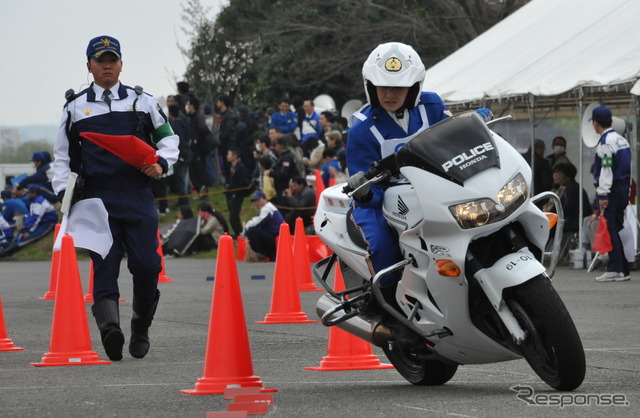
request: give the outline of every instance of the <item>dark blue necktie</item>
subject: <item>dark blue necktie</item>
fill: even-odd
[[[103,93],[103,100],[109,107],[110,109],[111,100],[110,95],[111,93],[109,89],[105,89]]]

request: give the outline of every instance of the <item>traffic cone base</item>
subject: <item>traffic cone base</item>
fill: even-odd
[[[11,339],[8,338],[4,317],[4,313],[2,304],[2,300],[0,298],[0,352],[7,351],[21,351],[25,348],[16,347]]]
[[[83,365],[106,364],[111,364],[111,361],[105,360],[101,360],[96,352],[92,351],[82,351],[78,352],[52,353],[46,353],[43,357],[40,363],[30,363],[31,365],[39,367],[54,366],[66,366]]]
[[[225,390],[231,385],[239,385],[242,387],[262,387],[262,382],[258,376],[250,376],[248,377],[234,377],[230,378],[226,377],[203,377],[197,379],[194,389],[188,390],[179,390],[182,393],[193,395],[224,394]]]
[[[289,226],[285,221],[280,227],[279,236],[277,244],[276,259],[274,271],[274,279],[270,311],[265,317],[263,321],[256,321],[257,324],[307,323],[315,323],[315,320],[309,320],[306,314],[302,311],[300,298],[294,270],[293,256]]]
[[[11,351],[22,351],[25,349],[20,347],[16,347],[11,339],[7,338],[4,338],[0,339],[0,352]]]
[[[321,371],[388,369],[395,367],[390,364],[381,363],[378,357],[372,353],[372,348],[370,343],[334,326],[329,329],[328,348],[328,355],[322,358],[319,366],[313,367],[305,367],[306,370]],[[339,264],[335,262],[334,290],[337,292],[345,290],[345,286]]]
[[[324,356],[319,366],[313,367],[305,367],[304,370],[321,371],[332,371],[351,370],[374,369],[390,369],[395,367],[391,364],[381,363],[378,356],[373,354],[356,356]]]
[[[287,312],[283,313],[267,313],[263,321],[255,321],[256,324],[272,324],[295,323],[317,323],[317,320],[309,320],[307,315],[303,312]]]

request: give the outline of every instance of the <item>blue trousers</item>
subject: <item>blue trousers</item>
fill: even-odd
[[[629,275],[629,267],[624,253],[624,249],[619,234],[619,232],[623,229],[625,208],[628,204],[628,195],[619,193],[612,192],[609,196],[608,206],[604,211],[604,216],[607,222],[613,250],[608,253],[609,257],[609,261],[606,268],[606,272],[622,272],[625,276]]]
[[[367,260],[372,277],[379,271],[396,263],[401,260],[401,254],[396,235],[385,219],[382,212],[382,208],[376,209],[364,209],[359,207],[355,207],[352,214],[355,223],[361,230],[368,245],[369,254]],[[384,287],[393,285],[401,279],[399,271],[381,278],[380,284]]]
[[[90,252],[94,271],[94,290],[93,295],[96,302],[106,298],[118,300],[120,296],[118,281],[121,261],[126,251],[128,269],[133,277],[133,295],[145,301],[154,301],[157,296],[158,276],[162,268],[160,256],[157,251],[158,247],[157,235],[158,231],[158,218],[152,193],[150,188],[143,189],[120,191],[93,189],[85,190],[85,197],[90,198],[94,197],[101,198],[109,215],[109,224],[113,239],[113,244],[105,260],[98,253]]]

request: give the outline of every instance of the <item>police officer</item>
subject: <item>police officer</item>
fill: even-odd
[[[178,138],[173,132],[157,101],[139,87],[133,88],[120,83],[119,76],[123,66],[120,41],[105,35],[91,39],[86,50],[87,68],[95,80],[89,87],[76,95],[68,94],[63,113],[61,126],[54,147],[54,177],[52,182],[55,193],[64,194],[70,171],[78,173],[84,183],[83,198],[101,198],[108,212],[113,244],[104,260],[98,253],[90,252],[94,268],[94,304],[92,308],[107,356],[112,360],[121,360],[124,336],[120,326],[118,300],[120,295],[117,281],[122,258],[126,250],[128,258],[128,267],[133,277],[133,309],[129,350],[132,357],[143,358],[150,348],[148,329],[155,314],[160,294],[157,288],[158,275],[161,270],[161,261],[157,251],[158,218],[150,186],[152,178],[160,177],[179,158]],[[123,154],[135,143],[142,141],[156,149],[157,163],[144,165],[139,168],[127,163],[113,152],[83,138],[79,135],[88,132],[110,135],[133,135],[127,143],[117,143]]]
[[[431,92],[421,92],[425,74],[425,68],[418,54],[411,46],[396,41],[380,45],[372,51],[363,66],[364,87],[368,103],[353,115],[346,150],[348,172],[353,174],[348,181],[349,186],[354,189],[366,182],[364,175],[374,163],[393,153],[400,147],[429,126],[451,115],[439,96]],[[397,240],[382,213],[382,206],[384,190],[380,184],[365,186],[354,193],[353,216],[356,225],[361,229],[369,248],[368,263],[372,277],[381,270],[398,262],[401,256]],[[401,275],[395,274],[382,277],[381,282],[383,293],[387,301],[398,308],[394,297],[396,285]],[[401,328],[393,334],[397,334],[408,329]]]

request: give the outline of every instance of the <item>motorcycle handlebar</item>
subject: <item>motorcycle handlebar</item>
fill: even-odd
[[[376,181],[377,182],[387,178],[399,169],[398,168],[396,162],[396,155],[395,153],[388,156],[377,162],[372,163],[370,168],[367,173],[363,174],[365,178],[370,181],[376,179]],[[352,192],[356,189],[354,189],[347,184],[342,189],[343,193],[347,194]],[[379,176],[382,177],[379,180],[375,178]],[[382,176],[381,175],[385,173],[387,171],[387,175]]]

